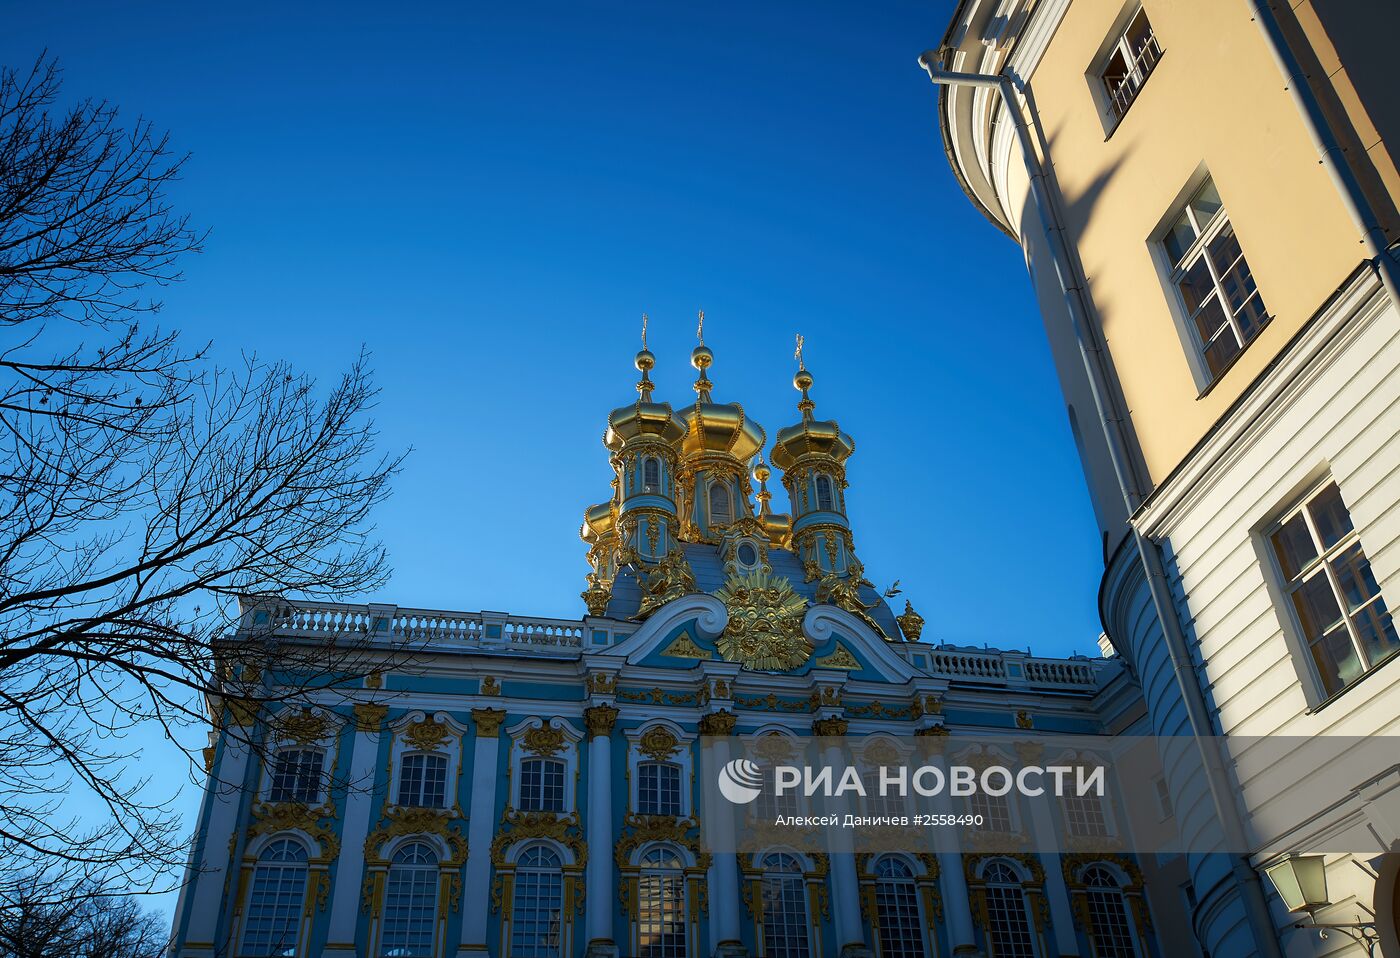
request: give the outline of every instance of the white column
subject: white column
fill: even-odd
[[[588,940],[586,954],[590,958],[617,958],[619,949],[614,937],[613,922],[615,895],[611,741],[618,710],[610,704],[599,704],[584,710],[588,736],[589,781],[586,836],[589,851],[586,869],[585,925]]]
[[[1046,892],[1054,934],[1053,946],[1056,954],[1062,958],[1079,958],[1079,950],[1069,895],[1065,886],[1060,854],[1054,850],[1057,846],[1057,835],[1046,799],[1043,795],[1040,799],[1031,798],[1031,829],[1032,845],[1038,852],[1045,875]]]
[[[476,732],[472,772],[468,826],[468,852],[458,958],[489,955],[486,939],[491,879],[490,849],[496,817],[495,803],[499,749],[499,729],[506,714],[504,710],[480,708],[471,710]]]
[[[860,892],[850,829],[839,828],[829,829],[831,894],[838,955],[842,958],[869,956],[871,952],[865,941],[860,910]],[[816,736],[831,738],[845,735],[848,723],[842,718],[824,718],[814,722],[813,731]],[[829,769],[840,769],[845,763],[845,755],[840,745],[833,743],[823,749],[823,759]],[[835,811],[843,813],[847,810],[842,801],[838,801]]]
[[[377,761],[382,728],[387,712],[387,706],[368,703],[354,705],[354,730],[348,763],[346,802],[341,846],[332,896],[328,935],[324,953],[326,957],[355,954],[355,936],[364,871],[364,841],[369,831],[371,809],[376,782]]]
[[[201,854],[189,897],[189,915],[179,953],[184,958],[201,958],[215,954],[215,937],[221,915],[232,912],[233,901],[225,902],[225,882],[230,896],[237,892],[239,863],[230,851],[230,844],[238,825],[249,766],[250,746],[247,740],[253,733],[254,713],[247,705],[227,710],[231,727],[221,731],[222,753],[209,785],[210,797]]]
[[[735,807],[726,803],[716,808],[703,809],[704,818],[708,823],[714,846],[709,877],[711,888],[709,899],[710,933],[716,958],[741,958],[748,954],[741,941],[741,910],[740,879],[735,828]],[[715,738],[709,745],[713,750],[713,768],[723,768],[732,759],[728,737],[733,734],[736,722],[735,716],[725,709],[703,716],[699,724],[701,735]]]
[[[935,846],[939,868],[939,884],[950,945],[955,958],[970,958],[979,954],[976,943],[975,930],[962,856],[959,848],[956,828],[937,828],[934,833]],[[951,802],[945,788],[935,799],[935,810],[941,814],[948,814],[951,810]],[[943,754],[928,757],[928,763],[939,768],[947,781],[948,762]],[[933,729],[925,729],[914,733],[921,736],[934,734]]]

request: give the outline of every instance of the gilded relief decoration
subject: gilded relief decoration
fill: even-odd
[[[354,721],[357,731],[366,732],[378,732],[382,727],[388,712],[388,706],[374,703],[359,703],[353,706]]]
[[[499,681],[493,676],[488,675],[481,679],[479,690],[479,694],[485,696],[498,696],[501,692],[501,687]]]
[[[657,761],[663,761],[670,758],[678,751],[679,742],[676,736],[663,726],[654,726],[643,734],[639,740],[638,747],[641,753]]]
[[[600,695],[613,694],[616,690],[616,676],[608,673],[600,672],[593,672],[588,675],[585,682],[586,689],[592,695]]]
[[[471,709],[472,718],[476,728],[476,736],[490,738],[497,736],[507,713],[503,710],[485,708]]]
[[[314,712],[304,706],[299,712],[290,712],[279,715],[275,721],[275,728],[286,739],[297,744],[305,745],[320,741],[326,737],[329,727],[329,719],[324,713]]]
[[[584,710],[584,716],[589,738],[604,737],[611,735],[613,729],[619,713],[618,708],[608,705],[597,705]]]
[[[849,575],[843,576],[833,572],[823,575],[817,588],[816,599],[818,603],[833,605],[844,610],[858,618],[880,637],[889,638],[881,627],[869,614],[869,610],[878,607],[879,601],[867,603],[860,596],[860,586],[873,587],[873,583],[863,577],[863,566],[858,562],[852,562]]]
[[[563,866],[566,876],[576,875],[584,870],[588,857],[588,850],[578,813],[570,813],[561,816],[551,812],[523,812],[507,806],[502,813],[500,825],[490,847],[490,861],[496,873],[491,886],[490,907],[492,912],[500,912],[507,901],[506,879],[513,873],[513,866],[507,862],[506,853],[516,843],[532,839],[545,839],[554,841],[568,849],[573,854],[573,864]],[[581,915],[583,907],[583,887],[575,885],[574,890],[574,910]]]
[[[319,843],[321,854],[315,861],[331,861],[338,856],[341,844],[333,828],[337,810],[329,802],[320,806],[312,806],[298,802],[257,802],[251,812],[252,822],[248,829],[249,838],[290,830],[301,831]]]
[[[853,671],[861,669],[861,665],[852,652],[843,644],[838,642],[832,652],[825,656],[818,658],[814,663],[814,667]]]
[[[431,716],[422,720],[410,724],[404,734],[404,739],[411,747],[423,751],[435,751],[443,744],[449,733],[446,726],[438,723]]]
[[[635,620],[644,620],[667,603],[698,591],[694,574],[683,552],[678,548],[666,553],[654,568],[643,573],[641,585],[643,595],[638,611],[631,617]]]
[[[464,864],[468,856],[467,838],[456,829],[462,819],[449,810],[420,807],[390,807],[386,813],[387,820],[367,836],[364,846],[365,861],[371,864],[380,864],[384,862],[381,852],[386,843],[399,836],[434,835],[444,840],[450,855],[442,864],[448,867],[459,867]]]
[[[565,736],[562,729],[545,726],[527,730],[522,738],[523,746],[526,751],[540,756],[552,756],[565,749]]]
[[[760,570],[742,575],[731,575],[714,595],[725,604],[729,614],[728,621],[716,644],[723,658],[755,671],[789,671],[802,665],[811,656],[812,644],[802,631],[802,618],[808,604],[807,599],[795,593],[788,579]]]
[[[699,646],[686,632],[682,632],[679,636],[664,649],[660,654],[678,658],[708,660],[714,657],[712,652]]]

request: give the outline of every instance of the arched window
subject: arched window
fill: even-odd
[[[1086,868],[1080,879],[1087,889],[1086,896],[1091,930],[1091,937],[1096,958],[1136,958],[1137,954],[1126,900],[1116,876],[1106,867],[1096,865]]]
[[[818,475],[816,479],[816,498],[818,511],[834,511],[833,487],[830,477],[823,475]]]
[[[270,843],[260,854],[254,873],[247,905],[247,916],[239,955],[245,958],[292,958],[297,955],[300,921],[302,913],[308,874],[306,849],[296,840],[280,839]]]
[[[637,810],[640,815],[678,816],[682,814],[681,789],[681,769],[678,764],[662,762],[643,762],[638,767],[638,795]]]
[[[653,491],[659,490],[660,486],[660,466],[659,462],[656,458],[648,457],[643,460],[643,485],[645,489]]]
[[[403,845],[393,856],[385,885],[380,955],[384,958],[431,958],[434,941],[435,914],[438,889],[438,867],[436,855],[428,845],[419,842]]]
[[[768,958],[810,958],[810,939],[805,884],[799,862],[794,856],[776,851],[764,857],[761,864],[764,873],[762,883],[764,933],[764,955]]]
[[[318,749],[284,749],[275,754],[269,800],[275,802],[297,802],[313,804],[319,801],[324,757]]]
[[[991,862],[983,872],[988,921],[987,932],[993,958],[1037,958],[1033,935],[1028,917],[1026,897],[1020,879],[1008,864],[1001,862]]]
[[[521,810],[562,812],[564,808],[564,791],[565,763],[559,760],[538,758],[525,759],[521,764],[520,805]]]
[[[876,862],[876,904],[881,958],[923,958],[926,951],[913,872],[905,862],[895,857],[885,857]]]
[[[640,860],[641,870],[638,882],[639,891],[637,915],[639,958],[684,958],[686,953],[685,912],[685,892],[681,858],[672,848],[658,847],[646,851]]]
[[[515,958],[560,958],[562,904],[562,875],[560,857],[548,846],[536,845],[523,850],[517,861],[510,921],[511,955]]]
[[[402,806],[441,808],[445,803],[447,760],[446,756],[417,753],[410,753],[402,757],[399,783],[398,804]]]
[[[733,520],[733,513],[731,499],[729,490],[724,483],[716,481],[710,484],[708,493],[709,507],[709,524],[716,527],[729,525]]]

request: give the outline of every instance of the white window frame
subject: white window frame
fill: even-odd
[[[578,745],[583,735],[568,722],[557,718],[546,720],[539,717],[531,717],[507,729],[507,734],[511,740],[510,761],[510,792],[512,808],[522,809],[521,796],[523,762],[538,757],[562,762],[564,766],[564,793],[563,808],[554,814],[567,815],[577,810],[577,796],[580,767]],[[560,731],[562,735],[562,747],[551,755],[537,754],[528,750],[526,746],[526,736],[531,730],[545,728]]]
[[[1364,545],[1355,518],[1351,517],[1352,529],[1325,551],[1313,519],[1307,508],[1327,487],[1336,486],[1343,506],[1351,516],[1351,510],[1337,480],[1329,472],[1309,482],[1304,493],[1291,497],[1289,506],[1275,513],[1275,518],[1259,529],[1255,537],[1256,548],[1270,573],[1266,578],[1273,605],[1278,615],[1309,705],[1314,708],[1343,695],[1376,670],[1397,659],[1396,653],[1371,663],[1355,627],[1346,600],[1329,561],[1355,545]],[[1304,628],[1294,605],[1293,596],[1301,584],[1319,575],[1319,566],[1321,575],[1326,577],[1354,650],[1364,667],[1358,675],[1335,690],[1329,690],[1313,658],[1313,641]],[[1286,523],[1301,513],[1318,554],[1314,562],[1298,572],[1296,583],[1285,572],[1273,544],[1272,538]],[[1385,600],[1384,585],[1378,581],[1378,594],[1366,604]]]
[[[394,797],[396,803],[401,807],[409,807],[441,809],[446,807],[446,800],[450,791],[448,774],[451,768],[451,762],[449,757],[437,751],[424,751],[415,749],[403,752],[399,757],[396,789]],[[424,801],[427,781],[426,775],[420,778],[416,795],[417,801],[406,805],[402,801],[406,766],[409,759],[424,759],[425,771],[428,761],[435,759],[442,759],[444,774],[440,801],[436,804],[430,804]]]
[[[266,796],[267,801],[278,803],[301,804],[316,806],[322,804],[326,796],[327,755],[324,749],[310,745],[293,744],[280,747],[272,754],[267,771],[268,778]],[[315,778],[315,790],[310,798],[280,797],[273,791],[277,788],[278,768],[284,757],[292,754],[303,754],[320,757],[320,765]],[[293,786],[293,792],[300,784],[300,774]]]
[[[679,767],[680,797],[680,809],[679,818],[690,818],[694,812],[691,783],[694,776],[692,746],[697,737],[695,733],[687,731],[677,724],[666,720],[653,720],[625,733],[629,743],[627,760],[629,771],[629,808],[640,812],[640,765],[657,761]],[[641,743],[646,734],[657,728],[665,728],[677,741],[676,751],[669,756],[659,759],[642,751]]]
[[[468,729],[445,711],[428,712],[414,709],[389,724],[392,737],[390,755],[391,778],[386,802],[390,808],[396,809],[400,791],[404,756],[412,753],[441,754],[447,757],[444,804],[441,808],[461,816],[460,796],[463,737]],[[434,723],[443,726],[445,736],[434,749],[425,749],[407,739],[406,735],[413,725],[427,721],[430,717]]]
[[[1151,235],[1149,247],[1167,294],[1167,298],[1198,393],[1203,395],[1226,375],[1238,359],[1271,323],[1273,316],[1269,311],[1255,277],[1255,290],[1246,302],[1257,300],[1265,307],[1256,329],[1248,339],[1244,338],[1234,311],[1230,306],[1215,265],[1207,253],[1208,245],[1228,227],[1233,228],[1228,207],[1221,196],[1221,206],[1206,223],[1201,223],[1190,203],[1214,180],[1203,165],[1188,179],[1188,186],[1178,194]],[[1219,335],[1232,335],[1240,348],[1218,373],[1212,372],[1206,357],[1206,350],[1210,343],[1203,340],[1195,320],[1212,299],[1218,299],[1227,322]],[[1191,267],[1203,258],[1211,279],[1212,291],[1195,311],[1188,309],[1179,285]],[[1197,236],[1179,259],[1174,261],[1166,242],[1172,227],[1184,212]],[[1235,262],[1249,262],[1236,230],[1236,241],[1240,246],[1240,254]]]
[[[1096,95],[1095,100],[1105,115],[1107,132],[1111,133],[1125,116],[1142,91],[1163,55],[1161,43],[1142,2],[1129,3],[1117,18],[1104,43],[1092,61],[1095,66],[1090,71]],[[1147,20],[1149,42],[1144,46],[1142,55],[1134,56],[1128,38],[1129,30],[1140,14]],[[1115,54],[1121,54],[1127,71],[1124,80],[1116,90],[1110,88],[1104,76]],[[1132,90],[1125,98],[1118,93],[1128,87]]]
[[[338,759],[337,741],[345,723],[343,718],[320,708],[312,708],[312,713],[325,720],[321,737],[313,740],[296,739],[291,736],[279,724],[277,716],[268,725],[269,740],[266,744],[268,758],[262,762],[263,769],[258,788],[258,800],[262,802],[272,802],[272,788],[277,758],[283,751],[298,750],[318,751],[323,755],[317,795],[314,801],[307,803],[312,807],[323,806],[328,802],[331,787],[336,781],[335,772]]]

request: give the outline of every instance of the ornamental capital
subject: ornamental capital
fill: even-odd
[[[737,719],[735,715],[728,710],[723,709],[703,715],[699,721],[699,729],[702,735],[711,736],[729,736],[734,734]]]
[[[496,737],[507,713],[503,710],[488,708],[479,708],[471,710],[477,737],[490,738]]]
[[[846,736],[848,728],[848,723],[846,719],[837,717],[814,720],[813,727],[813,734],[820,737],[827,737]]]
[[[950,733],[948,728],[942,724],[916,730],[914,733],[916,737],[935,737],[948,736]]]
[[[355,728],[359,731],[366,732],[375,732],[380,730],[387,716],[388,706],[374,703],[358,703],[353,706]]]
[[[610,736],[620,711],[616,707],[609,705],[596,705],[583,710],[589,738],[604,737]]]

